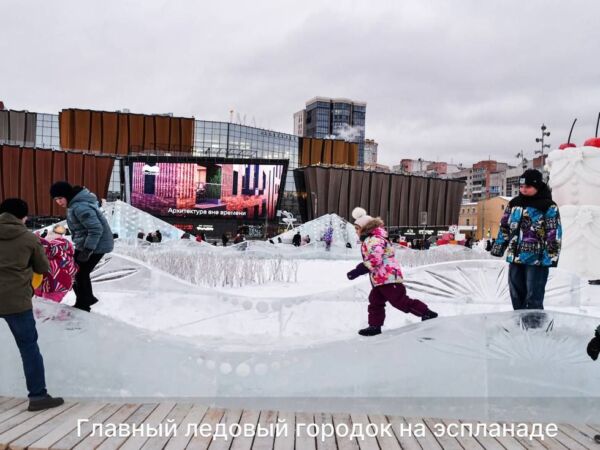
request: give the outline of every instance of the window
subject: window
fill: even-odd
[[[469,226],[470,224],[470,219],[466,219],[466,225]]]

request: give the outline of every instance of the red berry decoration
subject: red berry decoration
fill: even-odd
[[[587,139],[584,144],[584,146],[589,146],[596,147],[600,148],[600,138],[598,138],[598,127],[600,123],[600,113],[599,113],[597,121],[596,129],[594,138]]]

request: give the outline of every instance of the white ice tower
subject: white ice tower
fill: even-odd
[[[550,153],[547,162],[550,172],[549,181],[554,201],[559,205],[563,231],[562,244],[559,264],[560,268],[572,271],[587,279],[600,279],[600,264],[597,259],[600,254],[600,148],[589,146],[556,149]]]

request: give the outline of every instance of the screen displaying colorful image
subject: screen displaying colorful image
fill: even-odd
[[[195,216],[206,218],[225,218],[274,219],[282,183],[284,165],[195,163],[155,162],[132,162],[131,167],[131,205],[157,216],[176,216],[180,217]]]

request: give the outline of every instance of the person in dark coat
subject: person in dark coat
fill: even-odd
[[[527,169],[520,178],[520,194],[509,202],[500,223],[498,235],[492,245],[491,255],[501,257],[507,249],[506,260],[509,264],[509,290],[514,310],[529,309],[543,309],[544,294],[550,267],[557,267],[562,237],[562,230],[558,206],[553,200],[548,186],[544,183],[541,172],[533,169]]]
[[[150,243],[154,243],[155,241],[154,233],[153,232],[149,232],[146,237],[146,241]]]
[[[154,234],[154,242],[159,243],[163,242],[162,241],[162,235],[160,231],[161,230],[156,230]]]
[[[223,246],[226,247],[228,242],[229,242],[229,239],[226,233],[223,233],[222,238],[221,238]]]
[[[299,247],[301,244],[301,235],[299,231],[293,236],[292,243],[293,245],[297,247]]]
[[[137,239],[144,240],[145,236],[143,232],[139,232],[137,235]]]
[[[94,296],[90,277],[91,273],[105,254],[112,252],[114,245],[113,234],[104,215],[97,205],[97,197],[87,189],[79,186],[71,186],[67,181],[61,181],[53,184],[50,189],[50,194],[59,206],[67,208],[67,222],[72,234],[72,240],[75,247],[75,259],[79,267],[73,288],[76,295],[75,307],[84,311],[91,312],[91,306],[98,302],[98,299]]]
[[[54,398],[48,395],[46,388],[44,362],[38,346],[38,337],[33,310],[32,298],[33,294],[32,279],[34,273],[43,274],[49,271],[50,265],[44,250],[38,238],[24,227],[28,212],[28,204],[21,199],[9,198],[0,204],[0,285],[2,289],[0,293],[0,317],[6,321],[20,351],[29,398],[29,411],[36,411],[61,406],[64,402],[62,398]]]

